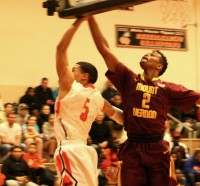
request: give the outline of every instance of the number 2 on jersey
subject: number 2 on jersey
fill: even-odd
[[[81,113],[80,118],[82,121],[86,121],[87,119],[87,118],[89,111],[89,107],[87,105],[90,101],[91,100],[87,98],[83,107],[84,111]]]
[[[149,105],[148,104],[150,103],[151,95],[147,93],[144,93],[143,95],[142,104],[142,108],[149,109]]]

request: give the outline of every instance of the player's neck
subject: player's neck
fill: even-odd
[[[83,86],[88,86],[86,85],[91,84],[87,81],[84,80],[80,82]]]
[[[144,80],[148,80],[152,81],[154,79],[158,78],[158,72],[156,71],[147,71],[149,72],[144,72],[143,74]]]

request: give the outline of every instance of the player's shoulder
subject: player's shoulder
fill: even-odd
[[[158,87],[165,88],[169,88],[170,89],[174,87],[179,87],[180,86],[181,88],[181,85],[176,84],[172,82],[165,81],[160,79],[157,79],[155,82],[155,83]]]

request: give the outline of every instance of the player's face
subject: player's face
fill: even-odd
[[[72,69],[72,71],[74,75],[74,79],[78,82],[82,82],[82,81],[84,78],[85,76],[83,75],[87,73],[83,73],[80,67],[80,65],[76,64],[75,65]]]
[[[157,68],[156,67],[161,64],[160,59],[161,59],[161,55],[157,52],[155,51],[151,51],[153,52],[150,52],[144,55],[141,60],[140,63],[141,68],[145,70]]]

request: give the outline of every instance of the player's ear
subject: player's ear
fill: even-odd
[[[156,67],[159,71],[162,70],[163,66],[161,63],[158,63],[156,66]]]
[[[83,76],[84,79],[89,79],[89,74],[88,73],[84,73]]]

